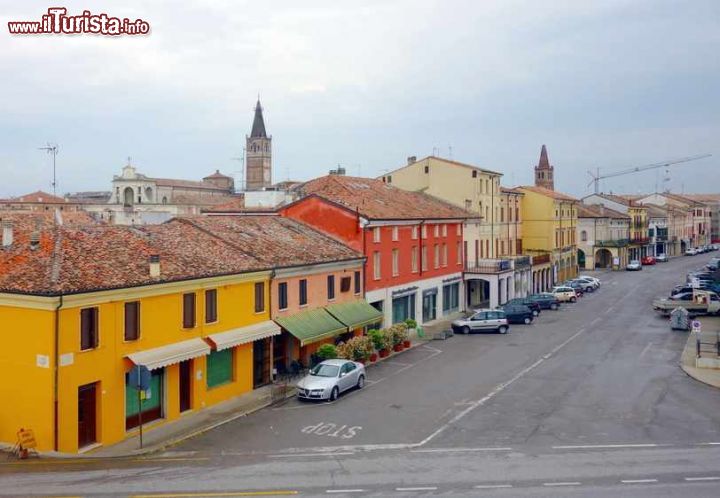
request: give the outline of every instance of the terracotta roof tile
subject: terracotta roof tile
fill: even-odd
[[[557,191],[538,186],[520,186],[516,189],[522,190],[526,190],[540,194],[558,200],[572,201],[579,202],[579,200],[575,198]]]
[[[346,207],[353,211],[357,211],[363,216],[369,219],[445,219],[472,218],[476,215],[429,195],[418,192],[411,192],[397,188],[380,180],[366,178],[337,175],[327,175],[305,183],[298,188],[301,193],[305,195],[314,194]]]
[[[577,204],[577,218],[601,218],[624,219],[630,219],[630,216],[624,213],[605,207],[600,204],[589,205],[585,204]]]

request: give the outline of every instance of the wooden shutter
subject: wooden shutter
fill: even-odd
[[[207,357],[207,386],[210,388],[224,384],[232,381],[233,353],[233,348],[211,352]]]
[[[264,282],[257,282],[255,285],[255,312],[257,313],[265,311],[264,296]]]
[[[183,295],[183,328],[191,328],[195,327],[195,293],[188,293]]]
[[[87,308],[81,310],[81,350],[95,349],[98,345],[97,314],[97,308]]]
[[[124,304],[124,317],[125,319],[124,336],[125,341],[131,341],[139,339],[139,322],[140,302],[129,302]]]
[[[212,323],[217,321],[217,289],[212,289],[205,292],[205,303],[206,307],[205,314],[205,323]]]

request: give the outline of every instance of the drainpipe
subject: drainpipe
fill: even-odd
[[[57,305],[54,312],[54,373],[54,389],[53,412],[53,426],[54,444],[53,442],[54,451],[59,451],[59,374],[59,329],[60,325],[59,314],[63,304],[63,295],[61,294]]]
[[[495,246],[494,230],[495,212],[496,206],[494,203],[494,193],[495,179],[493,176],[491,183],[491,227],[491,237],[490,244],[493,249],[493,258],[497,258],[497,249]]]

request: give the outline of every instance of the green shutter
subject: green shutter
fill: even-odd
[[[220,351],[212,351],[207,357],[207,386],[210,388],[224,384],[232,381],[233,351],[231,347]]]

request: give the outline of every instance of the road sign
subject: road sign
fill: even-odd
[[[17,433],[18,443],[22,449],[32,449],[36,448],[36,442],[33,430],[31,429],[20,429]]]
[[[701,330],[701,322],[698,320],[693,320],[692,324],[692,328],[693,332],[700,332]]]
[[[147,367],[139,365],[130,370],[128,382],[130,386],[136,389],[136,390],[145,391],[149,390],[150,386],[151,378],[151,374]]]

